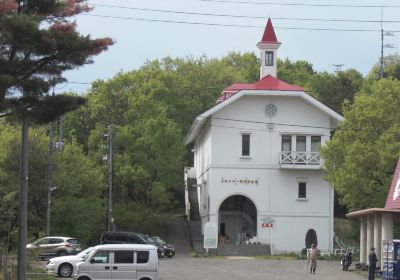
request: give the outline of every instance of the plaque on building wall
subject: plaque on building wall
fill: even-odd
[[[260,215],[261,227],[264,228],[272,228],[274,223],[274,219],[273,221],[272,217],[263,215],[261,217]]]
[[[247,185],[254,185],[258,186],[259,184],[259,178],[254,179],[250,179],[246,177],[247,178],[235,178],[237,177],[231,178],[221,177],[221,183],[232,183],[236,185],[240,184]]]

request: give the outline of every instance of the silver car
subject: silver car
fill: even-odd
[[[41,260],[48,259],[52,257],[70,255],[74,255],[81,252],[79,241],[75,238],[67,237],[61,237],[55,236],[53,237],[47,237],[40,239],[33,243],[27,244],[26,248],[34,255],[38,255]]]
[[[84,261],[84,260],[91,251],[93,247],[89,247],[78,254],[76,255],[65,256],[52,258],[49,261],[46,267],[48,273],[51,273],[61,277],[71,277],[75,270],[77,262],[78,263]]]

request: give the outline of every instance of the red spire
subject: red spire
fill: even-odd
[[[281,43],[279,42],[278,42],[275,34],[271,19],[269,18],[268,17],[268,21],[265,29],[264,32],[262,39],[260,43],[279,44]]]

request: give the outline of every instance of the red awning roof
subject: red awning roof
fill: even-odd
[[[262,79],[252,84],[245,84],[235,83],[224,89],[220,97],[218,98],[217,103],[221,102],[232,96],[238,92],[242,90],[259,90],[282,91],[304,91],[304,89],[295,85],[292,85],[278,79],[270,75],[267,75]]]

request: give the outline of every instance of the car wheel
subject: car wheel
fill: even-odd
[[[68,263],[64,263],[59,266],[58,273],[60,277],[70,277],[72,275],[73,269],[72,265]]]
[[[68,254],[64,251],[59,251],[57,255],[58,256],[64,256]]]
[[[91,279],[85,276],[82,277],[79,277],[78,280],[89,280]]]

